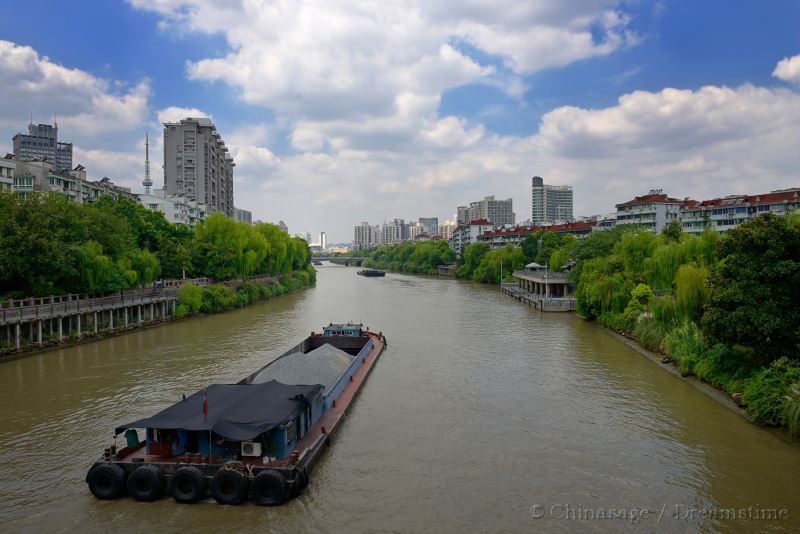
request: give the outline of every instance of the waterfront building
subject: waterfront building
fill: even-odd
[[[445,240],[449,241],[453,238],[453,234],[456,227],[455,221],[446,221],[438,225],[438,229],[437,234]]]
[[[358,250],[367,248],[371,248],[380,244],[381,231],[379,226],[372,226],[367,222],[363,222],[359,225],[354,227],[353,249]]]
[[[182,195],[175,195],[167,193],[164,189],[154,189],[152,194],[145,193],[136,195],[137,201],[146,208],[151,210],[161,212],[168,221],[174,224],[181,224],[189,227],[193,227],[204,219],[207,214],[206,207]]]
[[[16,166],[16,160],[14,154],[7,154],[4,158],[0,159],[0,190],[11,190],[13,187],[13,177]]]
[[[681,207],[685,201],[669,197],[660,189],[654,189],[647,194],[616,205],[617,210],[616,214],[617,224],[633,224],[658,233],[672,221],[680,219]]]
[[[185,196],[189,200],[204,204],[210,212],[220,212],[229,217],[234,218],[233,169],[235,165],[229,151],[212,121],[207,118],[187,118],[175,123],[164,123],[164,188],[168,194]]]
[[[65,172],[72,169],[72,163],[73,147],[72,143],[58,141],[58,126],[56,121],[53,125],[45,124],[34,125],[31,121],[28,126],[28,134],[17,133],[12,140],[14,153],[18,161],[26,162],[39,160],[51,162],[55,171],[60,172]]]
[[[707,229],[718,232],[724,232],[739,225],[744,222],[763,213],[773,213],[777,215],[785,215],[796,212],[800,212],[800,188],[792,188],[754,195],[734,195],[701,201],[686,200],[680,208],[680,217],[683,231],[694,234],[699,233]]]
[[[43,160],[41,161],[17,161],[14,171],[12,183],[12,190],[24,196],[31,193],[46,193],[53,192],[66,197],[78,203],[86,204],[93,202],[98,198],[105,195],[110,195],[116,198],[120,196],[135,199],[130,189],[113,184],[107,177],[97,181],[91,181],[87,179],[85,168],[80,165],[68,172],[59,172],[54,170],[54,165],[49,161]]]
[[[430,217],[426,218],[419,218],[419,223],[423,228],[423,232],[431,236],[438,235],[438,228],[439,226],[437,217]]]
[[[240,222],[244,222],[252,226],[252,214],[250,211],[234,207],[234,219]]]
[[[522,269],[513,271],[513,276],[517,281],[517,285],[507,284],[502,285],[503,292],[542,311],[549,312],[567,312],[576,310],[576,299],[573,295],[575,288],[565,272],[554,272],[549,270],[546,265],[540,265],[534,262],[527,265]]]
[[[325,251],[327,247],[327,241],[326,232],[320,232],[320,246],[322,251]]]
[[[571,186],[544,185],[543,178],[535,175],[532,179],[532,208],[531,223],[534,225],[553,224],[573,221],[573,191]]]

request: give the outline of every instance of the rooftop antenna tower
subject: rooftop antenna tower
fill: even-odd
[[[151,189],[153,183],[150,177],[149,149],[149,137],[146,132],[146,140],[145,147],[146,151],[145,172],[145,177],[142,183],[145,189],[145,194],[150,195]]]

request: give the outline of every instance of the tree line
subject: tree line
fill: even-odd
[[[263,223],[255,226],[235,221],[220,214],[211,214],[193,229],[171,223],[159,212],[152,211],[127,198],[102,197],[92,204],[81,205],[55,193],[20,195],[7,191],[0,191],[0,295],[15,297],[76,293],[101,294],[146,285],[160,278],[210,277],[216,280],[227,280],[259,274],[278,275],[310,269],[310,253],[306,242],[298,238],[291,238],[277,226]]]

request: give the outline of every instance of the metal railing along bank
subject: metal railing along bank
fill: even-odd
[[[150,287],[127,290],[104,297],[94,297],[72,294],[44,297],[35,297],[19,299],[8,299],[0,302],[0,325],[17,322],[36,319],[47,319],[55,317],[109,310],[122,307],[154,303],[177,298],[177,289],[187,283],[203,286],[209,285],[212,280],[208,278],[196,278],[192,279],[166,280],[156,282]]]

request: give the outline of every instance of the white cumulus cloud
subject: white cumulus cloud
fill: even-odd
[[[148,102],[151,93],[150,82],[144,79],[131,86],[122,82],[105,80],[79,69],[68,68],[53,62],[46,56],[41,56],[31,47],[0,40],[0,70],[4,78],[0,88],[0,124],[10,127],[14,124],[17,129],[26,124],[29,114],[33,114],[34,121],[51,122],[55,114],[63,131],[70,131],[72,135],[90,137],[112,132],[129,131],[143,126],[149,113]]]
[[[796,83],[800,83],[800,55],[785,58],[778,62],[772,74],[774,76],[782,80]]]

